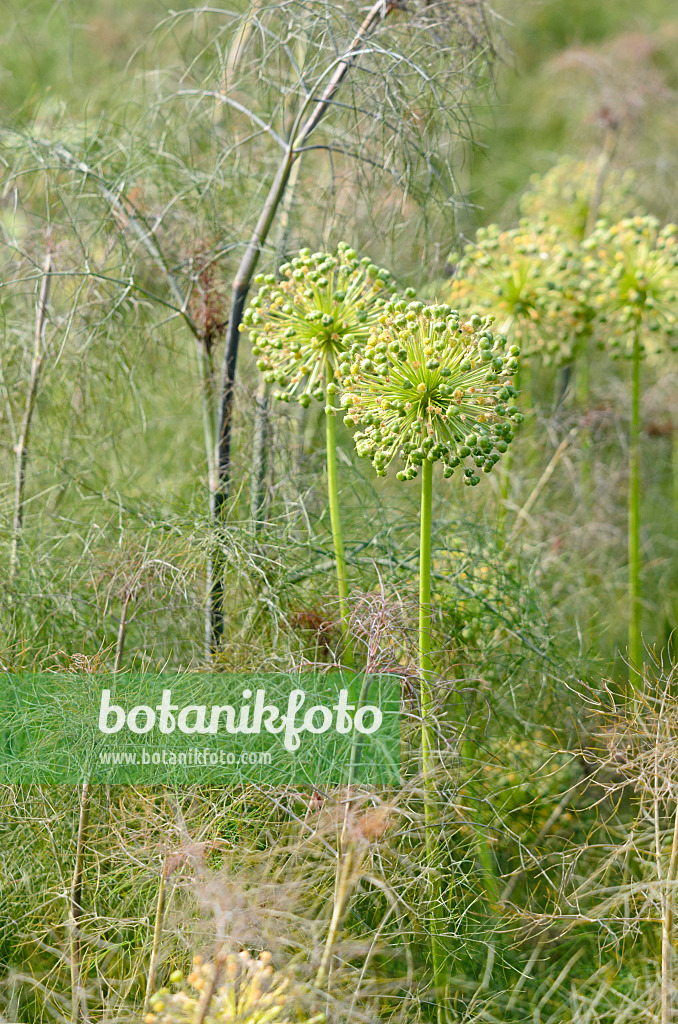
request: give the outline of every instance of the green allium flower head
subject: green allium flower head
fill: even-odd
[[[424,460],[442,462],[448,478],[459,467],[468,486],[479,483],[478,470],[491,471],[514,437],[514,426],[523,419],[514,403],[518,393],[511,380],[518,367],[519,348],[512,346],[505,351],[505,338],[488,330],[492,318],[476,315],[461,323],[458,312],[447,305],[431,306],[401,300],[387,303],[378,324],[371,329],[367,346],[353,345],[338,369],[344,392],[340,403],[346,410],[345,424],[359,428],[355,438],[358,455],[370,458],[379,476],[385,476],[388,465],[397,457],[404,464],[397,474],[399,480],[413,479]]]
[[[145,1024],[192,1024],[204,1020],[216,1024],[287,1024],[294,1015],[287,1005],[288,980],[272,970],[270,953],[265,952],[256,960],[246,951],[239,954],[229,954],[220,968],[217,986],[213,980],[216,964],[204,964],[202,956],[195,956],[192,970],[185,982],[180,971],[173,972],[169,980],[180,988],[173,992],[169,987],[160,990],[151,997],[151,1012],[144,1017]],[[211,993],[207,1016],[204,1012],[204,1000]]]
[[[644,345],[656,351],[667,347],[678,350],[678,228],[674,223],[661,227],[656,217],[647,216],[625,219],[611,226],[601,221],[591,236],[582,244],[591,257],[590,271],[594,287],[595,302],[600,318],[609,326],[606,343],[614,354],[631,351],[635,327],[641,329]]]
[[[560,241],[553,248],[552,255],[550,287],[544,292],[542,306],[544,329],[549,335],[547,347],[555,362],[565,363],[572,359],[581,346],[581,342],[590,335],[598,318],[594,281],[595,259],[580,244]]]
[[[339,243],[336,253],[313,252],[303,248],[296,257],[280,268],[281,281],[272,274],[256,276],[255,280],[260,286],[258,294],[251,302],[243,317],[243,324],[249,328],[254,353],[259,356],[257,365],[269,383],[277,383],[279,387],[273,396],[286,401],[295,398],[303,406],[309,406],[312,396],[323,401],[328,370],[330,378],[347,345],[366,344],[371,327],[376,323],[385,303],[395,290],[390,273],[372,263],[368,257],[360,258],[346,243]]]
[[[517,229],[503,230],[494,224],[478,230],[475,241],[468,243],[458,258],[455,277],[449,295],[450,301],[461,308],[471,305],[475,308],[498,317],[503,330],[519,343],[524,354],[537,354],[546,361],[560,361],[570,354],[561,352],[556,332],[552,332],[553,308],[552,293],[558,289],[556,279],[559,263],[558,245],[561,237],[558,228],[543,225],[531,226],[526,220]]]

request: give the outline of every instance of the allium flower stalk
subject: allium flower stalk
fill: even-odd
[[[672,223],[662,228],[654,216],[628,218],[612,226],[601,223],[583,244],[592,257],[592,272],[598,309],[606,331],[605,343],[613,356],[624,354],[631,359],[631,401],[629,459],[628,528],[629,604],[629,638],[630,682],[635,687],[642,681],[638,669],[642,663],[641,618],[640,482],[639,478],[640,434],[641,361],[647,349],[657,351],[663,348],[678,349],[678,227]]]
[[[431,947],[435,990],[444,990],[446,953],[442,937],[443,925],[439,918],[441,899],[436,879],[439,872],[436,811],[433,670],[431,654],[431,553],[433,466],[439,461],[447,478],[458,470],[467,486],[478,484],[480,471],[489,473],[513,440],[514,425],[523,419],[513,402],[518,393],[511,379],[518,369],[519,348],[512,346],[505,352],[505,339],[490,332],[491,318],[474,315],[466,322],[448,305],[429,306],[401,300],[387,303],[377,325],[372,328],[367,346],[353,343],[337,369],[344,389],[341,404],[346,409],[345,424],[358,429],[355,438],[358,455],[370,458],[378,476],[385,476],[391,462],[399,462],[398,480],[412,480],[421,468],[421,497],[419,575],[419,671],[427,867],[431,875]]]
[[[336,369],[349,347],[367,343],[370,333],[395,289],[390,272],[376,265],[367,257],[360,258],[346,243],[339,243],[335,253],[302,251],[280,269],[281,280],[272,274],[256,276],[260,289],[243,316],[243,325],[249,328],[254,354],[258,356],[257,365],[268,384],[278,384],[272,395],[282,401],[296,400],[304,409],[315,399],[322,401],[326,398],[326,449],[329,509],[336,563],[337,580],[344,642],[344,660],[351,665],[352,654],[347,632],[348,616],[348,588],[338,495],[334,396],[337,392]]]

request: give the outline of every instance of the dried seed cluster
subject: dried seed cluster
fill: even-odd
[[[413,479],[424,460],[443,462],[445,476],[451,476],[457,467],[463,472],[465,484],[474,485],[480,481],[476,470],[491,471],[514,437],[513,427],[523,419],[514,403],[518,393],[511,380],[518,367],[519,347],[512,346],[505,350],[506,339],[489,331],[490,318],[475,315],[462,323],[457,312],[447,305],[429,306],[403,299],[387,303],[365,346],[353,339],[336,371],[343,390],[340,404],[346,411],[344,423],[358,429],[355,438],[358,455],[370,458],[379,476],[385,476],[388,465],[397,457],[404,464],[397,474],[399,480]]]
[[[293,398],[306,408],[314,398],[323,401],[327,379],[332,377],[335,367],[345,351],[348,337],[351,343],[366,343],[372,326],[376,323],[385,303],[395,290],[391,274],[365,257],[359,259],[357,253],[345,243],[340,243],[335,253],[315,252],[303,248],[296,257],[280,268],[281,281],[272,274],[256,276],[260,289],[244,314],[243,325],[249,328],[254,354],[259,357],[257,363],[267,382],[279,385],[273,396],[286,402]]]
[[[175,971],[169,981],[182,987],[173,993],[169,988],[160,989],[151,1000],[152,1012],[144,1016],[145,1024],[195,1024],[203,1020],[216,1024],[282,1024],[290,1018],[285,1009],[287,980],[275,974],[270,963],[271,955],[265,951],[257,960],[245,951],[237,955],[229,955],[222,964],[205,963],[200,955],[193,959],[193,968],[185,983],[181,971]],[[206,1017],[204,1011],[204,1002],[214,986],[214,970],[223,971],[223,981],[218,981],[213,990]]]

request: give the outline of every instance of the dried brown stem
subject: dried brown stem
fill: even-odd
[[[115,654],[113,672],[118,673],[121,667],[124,652],[124,648],[128,619],[127,614],[129,605],[133,597],[133,591],[130,590],[124,594],[116,642]]]
[[[82,975],[80,921],[82,916],[82,905],[85,846],[89,821],[90,801],[90,791],[89,782],[85,780],[80,790],[78,833],[76,845],[76,856],[71,886],[69,919],[71,983],[71,1011],[73,1024],[78,1024],[79,1021],[89,1021],[86,997],[82,982]]]
[[[43,265],[43,274],[37,304],[34,350],[28,388],[25,401],[24,412],[19,435],[15,449],[16,458],[12,537],[9,573],[10,581],[15,577],[19,563],[19,552],[23,529],[26,475],[30,432],[39,386],[40,377],[44,358],[44,338],[52,276],[52,255],[48,252]]]

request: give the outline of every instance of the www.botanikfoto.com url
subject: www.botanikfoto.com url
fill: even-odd
[[[190,748],[185,751],[176,752],[161,748],[161,749],[134,751],[99,751],[99,763],[103,765],[120,765],[125,766],[148,765],[214,766],[253,765],[272,765],[272,753],[267,751],[251,752],[243,751],[237,754],[233,751],[221,750],[215,751],[208,748]]]

